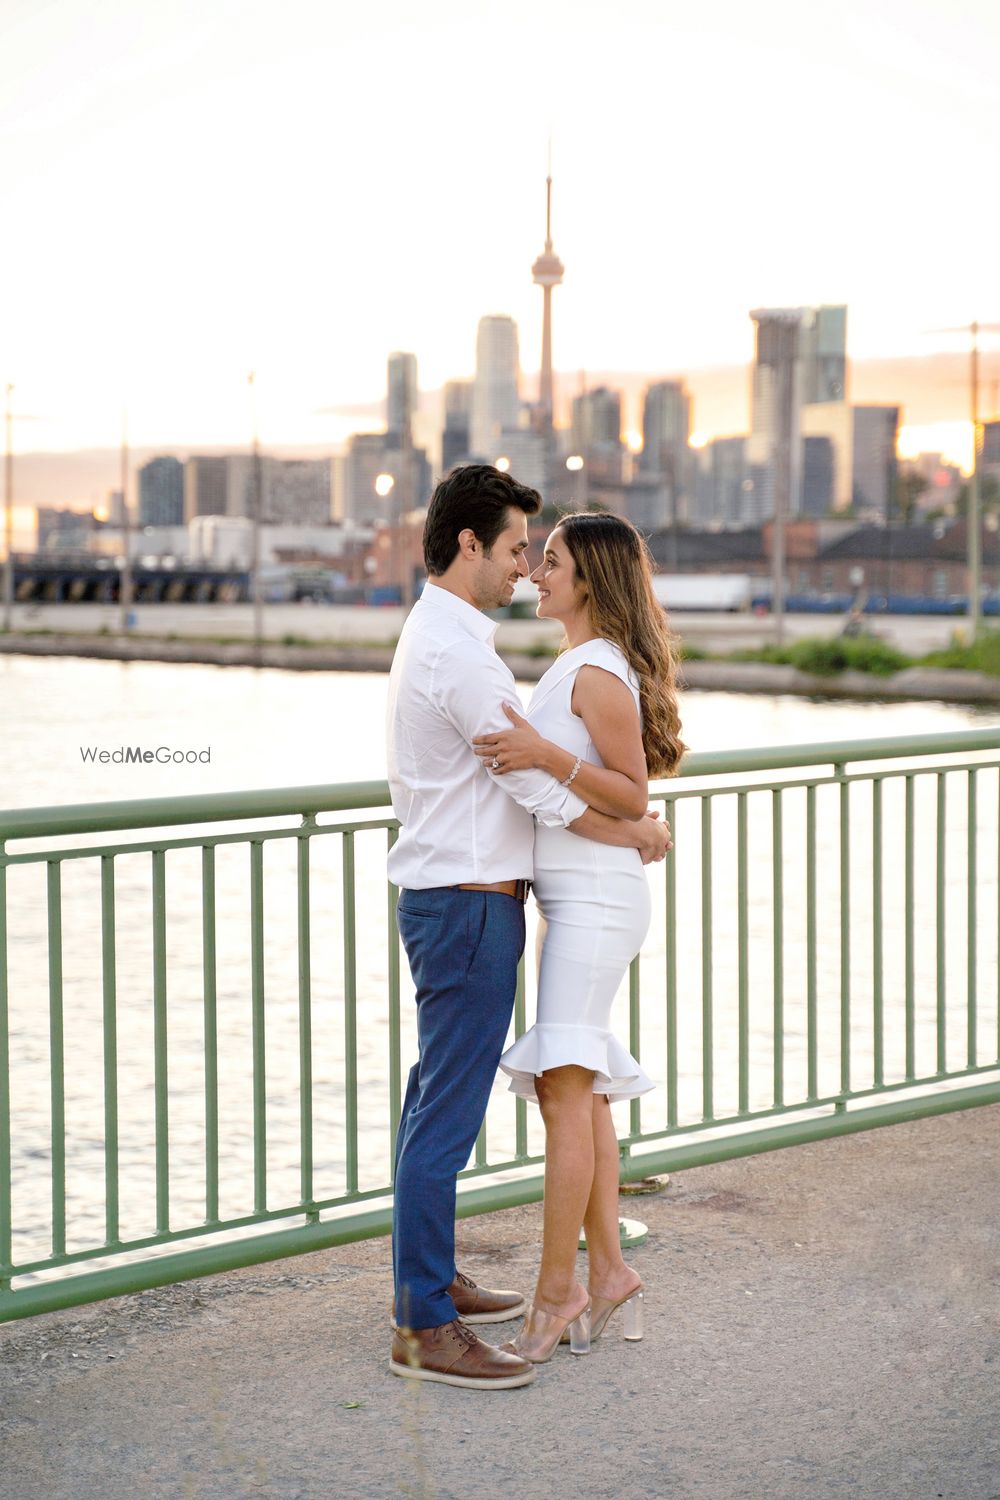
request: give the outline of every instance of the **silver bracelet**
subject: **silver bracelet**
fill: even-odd
[[[582,758],[577,756],[571,772],[567,778],[563,780],[560,784],[568,788],[575,779],[578,773],[582,763]]]

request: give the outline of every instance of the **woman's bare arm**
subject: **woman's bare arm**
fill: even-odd
[[[573,781],[573,790],[594,809],[612,817],[636,821],[644,815],[648,802],[648,779],[639,718],[630,690],[616,675],[588,664],[579,670],[573,689],[572,709],[584,722],[604,766],[581,762]],[[544,738],[510,704],[503,706],[513,725],[509,730],[478,736],[473,742],[473,749],[494,776],[535,767],[546,772],[562,783],[572,774],[576,759],[575,754]]]

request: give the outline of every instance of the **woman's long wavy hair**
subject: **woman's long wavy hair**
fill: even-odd
[[[686,747],[681,739],[676,687],[676,653],[664,611],[652,588],[653,561],[641,534],[630,522],[609,512],[582,512],[563,517],[557,526],[574,561],[578,580],[585,591],[585,602],[596,633],[619,647],[638,677],[643,726],[642,738],[650,778],[675,775]]]

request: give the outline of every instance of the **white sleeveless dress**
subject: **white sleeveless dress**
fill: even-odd
[[[594,1092],[607,1094],[612,1102],[641,1094],[655,1087],[630,1052],[609,1030],[611,1007],[628,966],[639,950],[650,922],[650,895],[639,851],[605,845],[577,836],[565,828],[535,825],[533,894],[545,924],[539,957],[536,1023],[503,1054],[499,1066],[511,1076],[510,1092],[536,1100],[535,1076],[549,1069],[572,1063],[594,1071]],[[536,685],[526,717],[543,737],[592,764],[603,765],[582,719],[572,712],[571,699],[577,672],[583,665],[595,665],[625,681],[641,714],[637,681],[621,649],[605,639],[594,639],[562,654]]]

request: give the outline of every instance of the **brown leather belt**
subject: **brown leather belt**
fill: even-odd
[[[526,902],[531,882],[525,879],[509,880],[483,884],[475,883],[466,883],[460,884],[453,888],[465,890],[501,893],[512,897],[523,903]]]

